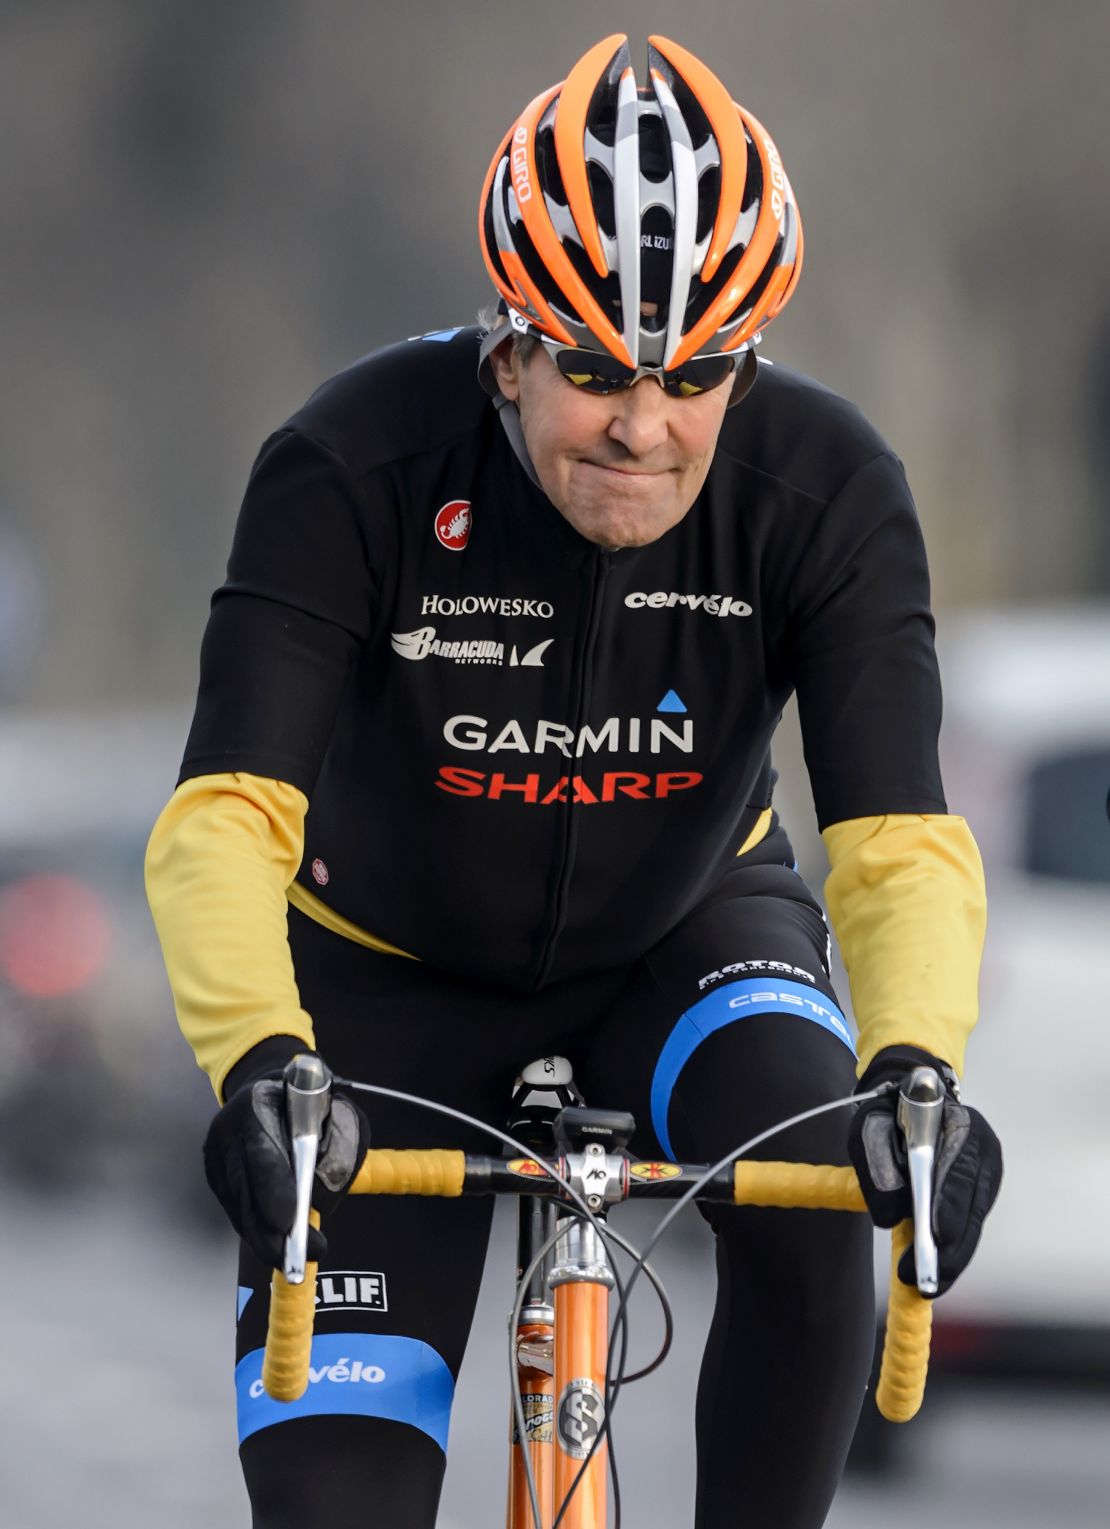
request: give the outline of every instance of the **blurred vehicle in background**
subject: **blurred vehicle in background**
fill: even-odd
[[[942,759],[949,802],[970,821],[986,862],[989,918],[981,991],[982,1016],[967,1053],[968,1096],[996,1126],[1006,1153],[1006,1179],[977,1258],[953,1292],[950,1309],[1021,1324],[1089,1323],[1110,1331],[1110,1225],[1105,1196],[1110,1167],[1110,830],[1105,809],[1110,778],[1110,606],[980,612],[944,622],[939,650],[947,700]]]
[[[122,1185],[139,1181],[202,1189],[198,1144],[213,1101],[177,1029],[143,887],[143,854],[152,823],[173,789],[188,719],[182,709],[145,709],[47,713],[5,710],[0,728],[0,1167],[40,1188],[62,1188],[105,1176]]]

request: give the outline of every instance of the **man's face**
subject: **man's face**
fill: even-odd
[[[566,380],[541,345],[534,348],[525,363],[508,341],[491,358],[501,392],[518,406],[525,441],[542,488],[556,508],[583,537],[605,548],[640,547],[656,540],[686,517],[707,476],[731,392],[729,383],[690,398],[669,397],[652,377],[641,378],[632,388],[604,395],[590,393]]]

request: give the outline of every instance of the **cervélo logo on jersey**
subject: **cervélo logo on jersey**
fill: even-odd
[[[643,592],[634,592],[627,595],[624,601],[625,606],[632,609],[672,609],[680,607],[723,618],[731,615],[744,617],[752,615],[752,606],[741,598],[726,594],[696,594],[656,591],[651,593]]]
[[[670,689],[660,702],[654,716],[611,717],[575,728],[563,722],[540,718],[526,723],[514,718],[495,721],[473,714],[458,714],[446,720],[442,733],[447,744],[457,750],[488,755],[544,756],[550,754],[564,760],[592,760],[580,773],[570,773],[559,762],[553,771],[520,764],[487,771],[451,764],[440,766],[435,785],[453,796],[541,805],[561,803],[600,804],[623,800],[639,801],[666,798],[701,785],[703,773],[687,769],[655,768],[670,756],[692,754],[694,747],[694,723],[680,697]],[[637,755],[633,762],[646,768],[598,770],[595,755]]]

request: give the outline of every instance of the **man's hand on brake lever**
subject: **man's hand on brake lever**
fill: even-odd
[[[978,1244],[983,1222],[998,1195],[1003,1169],[1001,1145],[981,1113],[960,1103],[953,1071],[946,1063],[912,1046],[894,1046],[877,1053],[861,1078],[856,1092],[864,1093],[886,1083],[895,1085],[876,1098],[861,1101],[849,1129],[848,1151],[874,1223],[886,1229],[913,1215],[908,1161],[903,1137],[897,1121],[900,1088],[916,1066],[933,1067],[947,1087],[936,1146],[931,1219],[938,1250],[938,1294],[943,1294],[966,1267]],[[916,1284],[912,1244],[899,1263],[898,1275],[905,1284]]]
[[[295,1217],[296,1191],[286,1112],[284,1063],[306,1050],[303,1041],[281,1035],[262,1042],[234,1066],[225,1085],[226,1102],[213,1119],[203,1147],[206,1179],[235,1229],[262,1262],[275,1269],[282,1266],[285,1240]],[[328,1115],[321,1131],[312,1196],[313,1206],[325,1217],[345,1195],[369,1144],[370,1130],[365,1114],[343,1090],[332,1088]],[[307,1257],[316,1261],[326,1252],[327,1242],[320,1229],[308,1229]]]

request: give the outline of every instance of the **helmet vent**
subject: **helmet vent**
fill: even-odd
[[[495,229],[494,200],[492,196],[486,202],[483,217],[485,251],[495,271],[505,285],[510,287],[511,283],[500,256]]]
[[[712,135],[712,129],[708,118],[697,98],[677,72],[668,67],[666,71],[667,80],[683,118],[690,136],[692,149],[696,152]]]
[[[685,328],[689,330],[709,307],[716,297],[728,284],[744,254],[744,246],[736,246],[726,252],[717,270],[710,281],[704,284],[698,281],[691,284],[691,295],[687,305],[685,317]]]
[[[593,135],[602,146],[611,151],[615,145],[616,133],[616,91],[604,91],[600,88],[595,92],[587,118],[587,133]],[[600,97],[603,104],[596,109]]]
[[[621,292],[619,276],[613,270],[604,278],[599,278],[585,250],[579,244],[566,244],[563,248],[583,283],[588,285],[593,294],[606,310],[611,304],[619,308]],[[575,315],[577,323],[585,322],[579,315]],[[564,296],[559,299],[565,306],[566,300]]]
[[[535,153],[540,184],[553,199],[562,205],[566,205],[568,200],[556,153],[553,127],[542,125],[536,136]]]
[[[747,147],[747,171],[744,192],[741,205],[741,215],[762,198],[764,177],[762,163],[757,149],[745,126],[745,136]]]
[[[783,246],[783,239],[780,235],[760,275],[751,287],[744,300],[744,316],[753,311],[765,292],[780,262]]]
[[[610,175],[596,161],[590,160],[587,166],[589,187],[598,224],[603,233],[610,239],[616,239],[616,228],[613,183]]]
[[[563,310],[570,307],[566,296],[548,270],[522,224],[515,230],[514,241],[517,252],[527,274],[546,302],[550,305],[558,304]],[[568,255],[572,257],[576,252],[582,254],[577,245],[569,244],[564,246]],[[580,317],[575,313],[575,322],[581,322]]]
[[[661,184],[669,178],[672,170],[670,151],[665,128],[661,117],[655,113],[641,110],[638,135],[640,172],[645,179],[655,185]]]
[[[708,237],[715,223],[721,190],[721,172],[719,163],[707,167],[698,182],[698,213],[695,239],[699,244]]]

